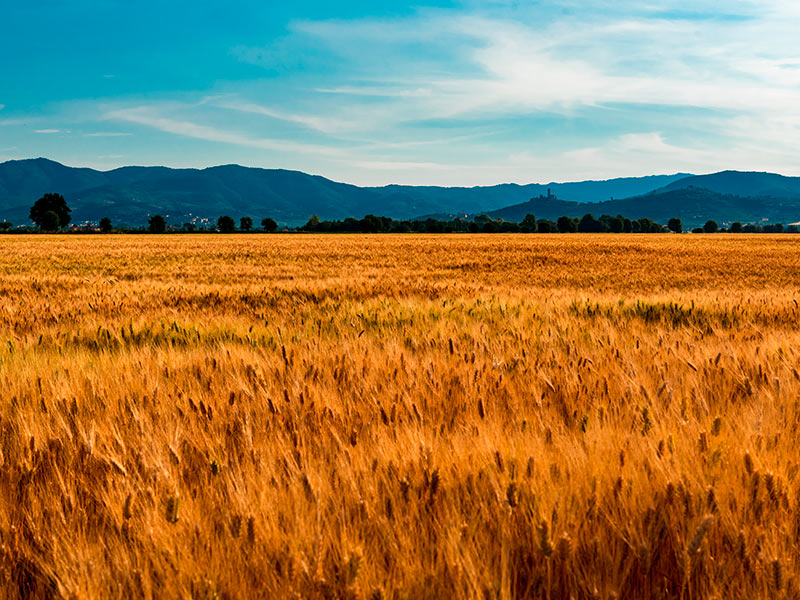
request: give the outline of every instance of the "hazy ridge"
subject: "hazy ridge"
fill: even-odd
[[[94,221],[106,216],[119,223],[143,224],[151,214],[162,213],[175,225],[198,218],[216,219],[220,215],[264,217],[269,215],[283,224],[299,225],[314,213],[325,219],[360,218],[369,213],[405,220],[426,215],[466,216],[484,213],[510,221],[520,221],[528,212],[545,219],[586,214],[622,214],[631,218],[648,217],[660,222],[678,216],[688,225],[700,224],[706,220],[792,222],[800,220],[800,179],[767,173],[727,172],[699,176],[682,174],[578,182],[518,185],[508,184],[480,187],[449,187],[390,185],[382,187],[360,187],[296,171],[250,168],[232,164],[202,169],[174,169],[163,167],[124,167],[108,171],[69,167],[43,158],[0,163],[0,217],[18,224],[27,222],[28,210],[33,201],[46,192],[61,192],[73,209],[73,222]]]

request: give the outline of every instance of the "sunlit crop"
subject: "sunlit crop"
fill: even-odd
[[[327,236],[8,236],[0,238],[0,589],[6,597],[535,598],[796,598],[800,592],[800,247],[794,236],[563,235]]]

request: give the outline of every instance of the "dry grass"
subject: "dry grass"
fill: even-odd
[[[6,237],[0,245],[0,588],[6,597],[613,598],[796,598],[800,589],[800,373],[800,246],[792,236],[409,236]]]

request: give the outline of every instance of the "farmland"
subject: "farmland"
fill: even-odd
[[[5,236],[0,241],[0,595],[7,597],[541,598],[800,597],[800,244],[795,236],[563,235],[425,236],[199,235],[195,236]]]

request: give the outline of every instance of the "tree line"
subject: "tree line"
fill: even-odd
[[[538,219],[532,214],[527,214],[519,223],[483,215],[467,218],[440,219],[432,217],[424,219],[400,220],[370,214],[360,219],[322,220],[316,215],[312,216],[305,225],[297,228],[284,228],[285,231],[324,233],[645,233],[684,232],[681,218],[671,218],[665,226],[648,218],[632,219],[617,215],[601,215],[598,219],[589,213],[580,218],[561,216],[556,220]],[[188,233],[214,231],[225,233],[260,231],[270,233],[278,231],[278,224],[271,216],[260,220],[261,230],[255,228],[253,218],[248,216],[239,217],[238,225],[233,216],[221,215],[213,226],[199,227],[191,222],[179,227],[169,226],[163,215],[152,215],[146,228],[116,228],[108,217],[101,218],[96,229],[103,233],[110,233],[114,231],[161,233],[174,232]],[[31,208],[29,217],[40,231],[58,231],[69,225],[71,211],[62,195],[49,193],[37,200]],[[770,224],[758,225],[735,222],[728,228],[720,228],[716,221],[710,220],[701,227],[692,229],[692,233],[798,233],[797,225]],[[12,225],[2,221],[0,231],[8,231]]]
[[[208,228],[199,227],[193,223],[186,223],[179,228],[169,227],[164,217],[160,215],[155,215],[149,218],[147,231],[151,233],[165,233],[169,231],[174,232],[192,233],[199,232],[208,231]],[[255,231],[252,217],[240,217],[238,229],[235,221],[231,216],[220,216],[216,223],[214,230],[222,233],[247,232]],[[261,231],[269,233],[272,233],[278,230],[278,223],[269,216],[261,220]]]
[[[349,218],[342,220],[324,221],[313,215],[299,231],[322,233],[663,233],[667,232],[684,233],[683,224],[680,218],[671,218],[665,226],[647,218],[631,220],[622,216],[601,215],[598,219],[590,213],[579,218],[563,216],[554,221],[543,219],[538,220],[533,214],[527,214],[519,223],[490,218],[487,214],[468,219],[456,218],[449,221],[432,218],[413,220],[395,220],[391,218],[368,215],[361,219]],[[781,224],[759,226],[735,222],[728,228],[721,228],[714,220],[708,220],[703,227],[691,229],[693,233],[715,233],[720,232],[743,233],[798,233],[798,227],[793,225],[785,227]]]

